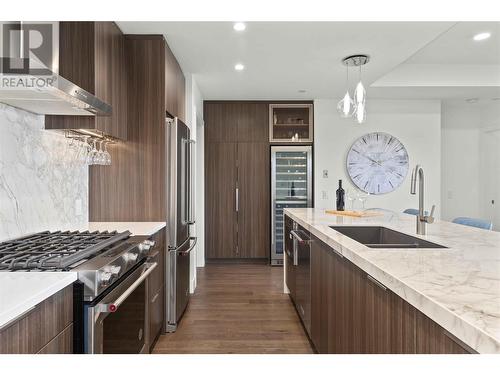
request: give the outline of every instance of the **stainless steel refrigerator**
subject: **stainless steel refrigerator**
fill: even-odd
[[[190,254],[196,243],[196,237],[190,236],[190,226],[194,224],[193,192],[194,180],[192,163],[193,157],[194,141],[190,139],[190,130],[184,123],[177,118],[166,118],[166,153],[167,183],[166,200],[167,204],[166,211],[167,215],[166,219],[167,237],[166,276],[167,283],[166,288],[166,332],[175,332],[178,323],[189,302],[190,264]]]
[[[312,146],[271,146],[271,190],[272,194],[271,209],[271,265],[283,265],[284,238],[284,226],[283,209],[289,207],[312,207]]]

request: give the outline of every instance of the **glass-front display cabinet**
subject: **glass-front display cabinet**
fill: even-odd
[[[269,118],[270,140],[271,143],[313,143],[313,104],[279,104],[269,104]]]

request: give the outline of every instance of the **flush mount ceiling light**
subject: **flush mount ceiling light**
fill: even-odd
[[[337,106],[337,110],[343,118],[354,117],[358,123],[363,123],[366,119],[366,111],[365,107],[366,101],[366,92],[363,84],[361,80],[361,67],[369,62],[370,58],[368,55],[361,54],[359,55],[346,56],[341,62],[346,66],[347,73],[346,78],[346,87],[347,85],[346,93],[341,101],[340,100]],[[348,73],[350,67],[359,67],[359,80],[354,92],[353,98],[350,96],[348,87],[349,83]]]
[[[491,37],[491,33],[487,32],[481,32],[483,33],[479,33],[475,35],[474,34],[473,40],[476,41],[481,41],[487,39]]]
[[[234,68],[236,71],[240,71],[244,70],[245,66],[243,64],[239,63],[237,63],[234,67]]]
[[[304,89],[300,89],[299,88],[298,93],[305,93],[308,92]]]
[[[246,28],[246,24],[242,22],[236,22],[235,24],[234,22],[233,29],[236,31],[244,31]]]

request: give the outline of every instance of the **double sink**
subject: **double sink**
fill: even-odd
[[[434,243],[409,235],[381,226],[329,226],[334,230],[370,248],[399,249],[430,248],[445,248],[447,247]]]

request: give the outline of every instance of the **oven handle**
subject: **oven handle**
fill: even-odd
[[[96,306],[100,312],[108,312],[112,313],[117,311],[120,306],[134,291],[151,273],[157,266],[157,262],[153,263],[146,263],[146,268],[142,275],[125,291],[113,302],[105,304],[99,304]]]

